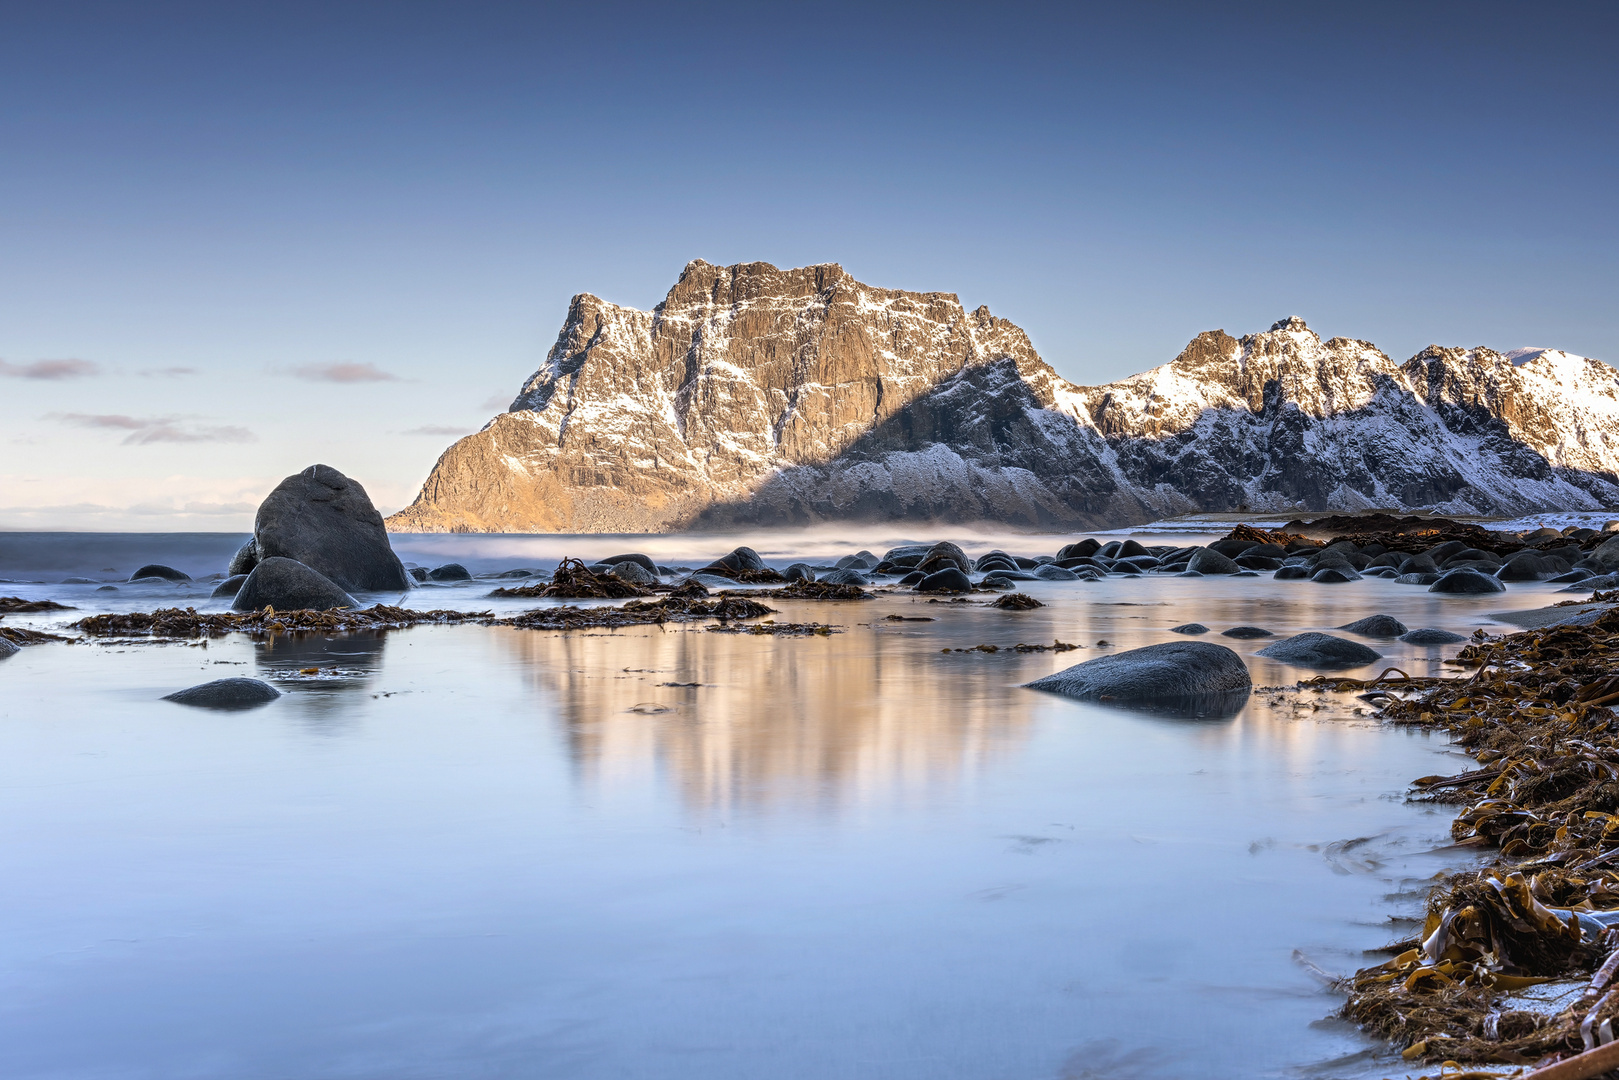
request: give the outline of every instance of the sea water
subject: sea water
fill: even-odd
[[[1442,735],[1380,725],[1355,697],[1293,688],[1314,674],[1253,655],[1267,642],[1208,637],[1244,654],[1260,690],[1236,717],[1191,722],[1067,701],[1021,685],[1074,662],[1164,640],[1184,621],[1300,633],[1385,611],[1413,627],[1505,630],[1490,613],[1550,603],[1555,585],[1513,585],[1503,597],[1443,597],[1375,578],[1348,584],[1152,577],[1019,585],[1047,606],[1020,613],[895,593],[844,604],[771,601],[778,621],[830,623],[835,633],[798,637],[719,633],[705,623],[560,632],[458,624],[354,635],[31,645],[0,667],[0,1076],[20,1078],[972,1078],[1367,1077],[1405,1075],[1406,1064],[1331,1015],[1343,1000],[1313,969],[1342,975],[1383,958],[1368,951],[1407,934],[1429,878],[1470,858],[1448,845],[1449,810],[1406,802],[1409,779],[1468,765]],[[0,536],[0,593],[72,603],[79,611],[7,617],[4,624],[59,631],[83,612],[211,605],[208,585],[52,584],[63,576],[126,575],[142,561],[167,561],[198,576],[221,566],[241,536]],[[730,547],[721,538],[523,538],[395,537],[402,556],[429,566],[453,557],[479,572],[638,548],[695,566]],[[250,712],[214,713],[162,702],[164,693],[228,674],[268,679],[286,696]],[[544,601],[489,599],[489,580],[411,591],[411,605],[516,612]],[[848,553],[881,537],[751,536],[774,561]],[[1386,658],[1358,672],[1442,673],[1449,650],[1370,641]],[[1054,550],[1044,538],[967,536],[969,552]],[[1083,647],[1060,653],[1008,649],[1059,640]]]

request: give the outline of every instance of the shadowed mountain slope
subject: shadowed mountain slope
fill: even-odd
[[[758,263],[722,268],[697,260],[651,313],[576,296],[555,346],[506,412],[444,452],[414,504],[389,519],[392,530],[624,532],[845,520],[984,521],[1053,527],[1119,525],[1195,510],[1423,508],[1452,513],[1515,513],[1619,505],[1619,374],[1603,363],[1550,350],[1428,349],[1399,365],[1364,340],[1321,339],[1297,318],[1238,340],[1218,330],[1199,334],[1172,363],[1112,384],[1088,388],[1067,383],[1038,357],[1022,330],[980,308],[969,314],[953,294],[901,292],[862,285],[833,264],[786,271]]]

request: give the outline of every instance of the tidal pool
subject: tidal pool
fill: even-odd
[[[1261,690],[1235,718],[1177,721],[1067,701],[1019,685],[1106,651],[1169,640],[1177,623],[1258,624],[1282,634],[1330,628],[1375,612],[1468,634],[1494,611],[1544,605],[1556,586],[1515,586],[1504,596],[1457,599],[1374,579],[1348,584],[1150,577],[1025,586],[1048,606],[1024,613],[896,595],[843,604],[776,603],[779,621],[831,622],[839,633],[795,638],[712,632],[702,624],[559,633],[466,625],[357,636],[32,646],[0,664],[0,1076],[23,1078],[157,1077],[958,1078],[1380,1077],[1409,1071],[1396,1055],[1328,1017],[1341,1002],[1298,958],[1338,974],[1379,960],[1363,953],[1402,935],[1429,876],[1468,857],[1447,847],[1450,811],[1405,802],[1410,778],[1465,767],[1443,736],[1379,726],[1344,696]],[[249,713],[207,713],[158,700],[169,691],[228,674],[267,678],[286,696]],[[206,602],[187,588],[6,585],[3,591],[105,610]],[[1267,642],[1217,636],[1247,659],[1258,685],[1279,688],[1311,674],[1252,655]],[[488,582],[411,593],[415,606],[487,607]],[[1446,650],[1368,641],[1411,674],[1438,671]],[[1015,653],[1004,646],[1060,640],[1084,646],[1070,653]],[[75,613],[7,617],[5,625],[60,626]]]

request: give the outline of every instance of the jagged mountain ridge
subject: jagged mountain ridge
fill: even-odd
[[[1400,365],[1366,341],[1320,338],[1297,318],[1237,339],[1217,330],[1201,334],[1171,363],[1111,384],[1084,388],[1064,381],[1042,361],[1021,329],[981,308],[968,313],[953,294],[908,292],[864,286],[834,264],[784,270],[762,263],[720,267],[697,260],[650,313],[576,296],[555,345],[507,411],[445,451],[413,504],[388,520],[395,531],[625,532],[845,520],[987,521],[1028,526],[1096,528],[1197,510],[1419,508],[1451,513],[1515,513],[1619,505],[1619,374],[1604,363],[1551,350],[1427,349]]]

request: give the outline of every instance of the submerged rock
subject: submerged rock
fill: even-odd
[[[262,560],[244,582],[235,597],[232,606],[236,611],[254,611],[269,606],[279,611],[303,609],[324,610],[341,607],[358,608],[358,603],[335,583],[310,567],[291,559],[270,556]]]
[[[234,597],[248,578],[248,574],[236,574],[220,582],[210,594],[212,598]]]
[[[1310,577],[1311,581],[1317,583],[1344,583],[1361,580],[1361,575],[1349,565],[1345,564],[1325,566],[1316,570]]]
[[[641,585],[650,585],[657,584],[659,580],[654,569],[650,570],[639,562],[632,560],[625,560],[611,565],[607,573],[611,576],[632,584]]]
[[[1193,554],[1186,567],[1188,572],[1196,572],[1203,575],[1215,575],[1234,574],[1241,569],[1234,560],[1214,550],[1203,548]]]
[[[841,584],[861,586],[870,584],[869,579],[857,570],[852,568],[838,568],[824,575],[818,580],[830,584]]]
[[[383,522],[362,485],[326,465],[314,465],[283,480],[258,507],[254,532],[259,559],[283,558],[304,564],[344,590],[377,591],[402,591],[411,587],[411,578],[391,548]]]
[[[1407,632],[1407,627],[1392,616],[1384,614],[1376,614],[1336,628],[1369,637],[1386,638],[1397,638]]]
[[[1307,566],[1301,565],[1284,565],[1273,574],[1273,578],[1277,580],[1304,580],[1310,578],[1311,572]]]
[[[464,581],[472,579],[472,574],[460,563],[450,563],[430,570],[426,576],[430,580],[443,582],[452,581]]]
[[[262,705],[281,697],[281,693],[268,683],[251,678],[233,677],[197,685],[165,696],[163,700],[196,707],[219,709],[244,709]]]
[[[698,572],[712,574],[730,578],[740,574],[760,571],[766,568],[762,558],[750,547],[739,547],[707,566],[700,568]]]
[[[256,540],[250,538],[235,552],[230,561],[227,570],[227,576],[248,575],[257,564],[259,560],[259,554]]]
[[[924,576],[915,585],[917,592],[970,592],[972,587],[971,581],[963,571],[952,566]]]
[[[1470,568],[1448,570],[1429,586],[1429,591],[1434,593],[1467,595],[1492,593],[1505,591],[1505,585],[1497,578]]]
[[[20,651],[20,647],[8,639],[0,636],[0,660],[14,655]]]
[[[1400,636],[1399,640],[1408,644],[1433,645],[1453,644],[1467,640],[1464,636],[1447,631],[1430,628],[1422,628],[1408,631]]]
[[[1259,650],[1259,655],[1293,665],[1328,670],[1355,667],[1370,663],[1380,658],[1382,654],[1362,644],[1319,632],[1308,632],[1287,638]]]
[[[1056,693],[1077,699],[1133,706],[1207,706],[1216,711],[1235,711],[1252,691],[1252,681],[1247,668],[1239,655],[1223,645],[1189,641],[1164,643],[1090,660],[1028,684],[1030,688]]]
[[[812,582],[816,580],[815,571],[807,564],[800,562],[789,565],[784,572],[784,576],[789,582],[800,581]]]
[[[612,556],[599,560],[600,563],[608,565],[616,565],[626,562],[634,562],[655,576],[659,573],[658,566],[651,557],[641,553],[627,553]]]
[[[1189,635],[1199,635],[1209,632],[1210,628],[1200,623],[1193,622],[1180,625],[1171,629],[1171,632]]]
[[[1239,639],[1251,639],[1266,638],[1275,636],[1273,632],[1259,627],[1243,625],[1231,628],[1222,632],[1222,636]]]
[[[160,564],[147,564],[134,572],[128,579],[133,582],[142,579],[158,578],[178,582],[192,580],[190,576],[179,570]]]

